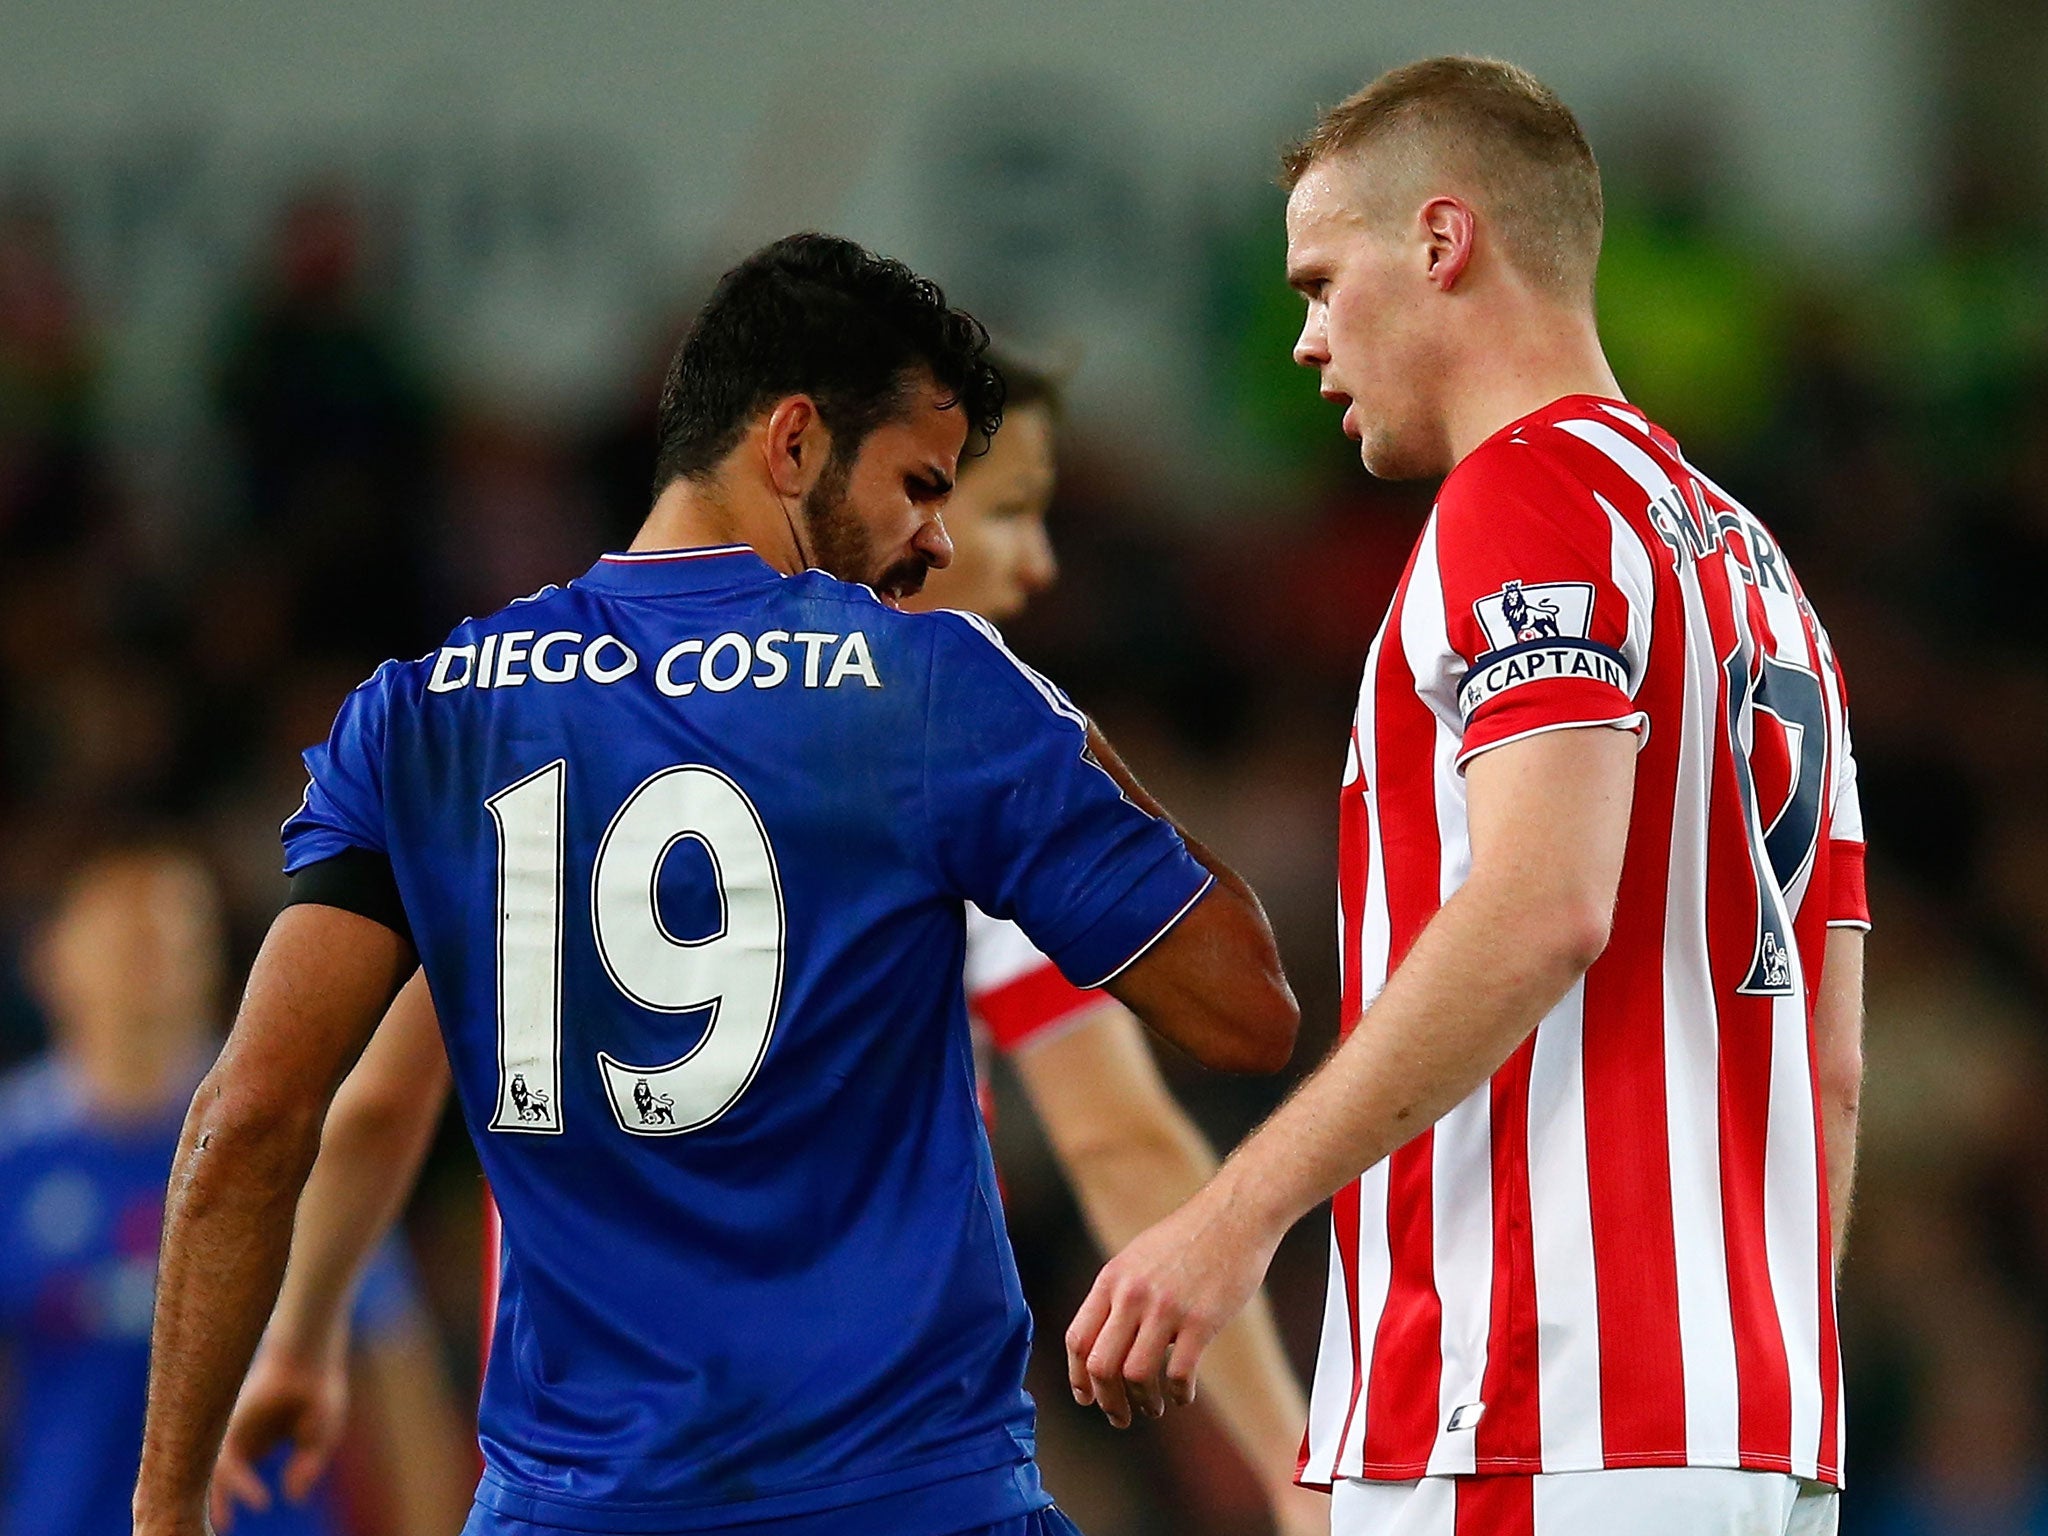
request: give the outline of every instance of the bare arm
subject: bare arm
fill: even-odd
[[[214,1476],[213,1513],[217,1526],[229,1522],[231,1498],[261,1511],[270,1498],[254,1468],[280,1441],[294,1444],[281,1478],[287,1498],[302,1500],[324,1470],[347,1424],[349,1312],[366,1263],[403,1210],[447,1100],[449,1070],[424,972],[417,972],[404,987],[335,1097],[322,1130],[318,1155],[297,1208],[289,1258],[278,1301],[231,1416]]]
[[[1291,1056],[1300,1017],[1265,912],[1252,889],[1206,847],[1179,828],[1191,854],[1216,878],[1206,894],[1154,947],[1107,984],[1108,990],[1153,1029],[1213,1070],[1270,1073],[1282,1068]],[[1087,733],[1091,752],[1133,803],[1154,816],[1172,819],[1138,783],[1092,722]]]
[[[205,1531],[207,1485],[233,1400],[276,1297],[288,1253],[296,1203],[314,1159],[329,1101],[377,1022],[416,963],[409,943],[375,922],[332,907],[290,906],[276,918],[253,968],[236,1023],[220,1058],[195,1095],[167,1191],[151,1353],[148,1411],[134,1511],[138,1536]]]
[[[475,1479],[471,1464],[475,1441],[452,1392],[435,1340],[425,1318],[415,1313],[402,1328],[368,1345],[361,1353],[357,1370],[381,1492],[386,1499],[392,1531],[414,1533],[455,1532],[462,1528],[472,1501]]]
[[[1850,1221],[1857,1150],[1857,1122],[1863,1066],[1863,988],[1865,932],[1855,927],[1834,927],[1828,931],[1815,1023],[1816,1045],[1834,1265],[1839,1269]]]
[[[1474,759],[1466,775],[1474,862],[1468,878],[1425,929],[1350,1036],[1280,1110],[1238,1149],[1201,1194],[1107,1265],[1067,1334],[1071,1383],[1079,1401],[1097,1401],[1114,1423],[1129,1424],[1132,1407],[1157,1415],[1171,1399],[1190,1401],[1202,1350],[1253,1293],[1284,1231],[1314,1205],[1428,1127],[1489,1077],[1605,948],[1622,864],[1633,792],[1636,740],[1626,732],[1588,727],[1547,733],[1499,747]]]
[[[1028,1044],[1011,1059],[1098,1242],[1111,1254],[1194,1195],[1217,1168],[1215,1154],[1169,1090],[1135,1018],[1119,1004],[1108,1001],[1046,1040]],[[1283,1532],[1328,1530],[1327,1501],[1294,1488],[1292,1478],[1306,1406],[1264,1297],[1260,1295],[1217,1337],[1206,1364],[1220,1418],[1261,1484]]]

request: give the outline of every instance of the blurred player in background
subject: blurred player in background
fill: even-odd
[[[165,1187],[185,1107],[215,1053],[223,938],[215,888],[199,863],[168,848],[139,843],[101,853],[73,874],[33,944],[29,968],[52,1031],[52,1053],[0,1080],[0,1339],[11,1367],[0,1404],[0,1530],[10,1536],[95,1536],[125,1530],[142,1435],[150,1311]],[[354,1307],[366,1446],[377,1528],[411,1533],[453,1528],[466,1504],[467,1468],[462,1433],[428,1327],[395,1252],[387,1246],[371,1263]],[[252,1472],[250,1501],[270,1508],[245,1521],[248,1533],[339,1533],[343,1527],[331,1487],[313,1487],[318,1467],[297,1459],[281,1470],[292,1499],[279,1504]],[[345,1385],[346,1359],[336,1361],[336,1384]]]
[[[1599,171],[1576,121],[1554,94],[1512,65],[1453,57],[1396,69],[1328,113],[1286,163],[1288,279],[1308,303],[1295,360],[1317,370],[1367,468],[1381,477],[1448,476],[1366,666],[1339,805],[1344,1042],[1197,1199],[1110,1263],[1068,1333],[1072,1385],[1119,1421],[1188,1394],[1206,1338],[1251,1293],[1287,1226],[1334,1197],[1330,1297],[1301,1475],[1334,1488],[1333,1529],[1409,1536],[1832,1531],[1842,1423],[1832,1274],[1847,1222],[1861,1063],[1862,831],[1840,673],[1825,635],[1771,535],[1622,397],[1597,335],[1592,298],[1603,216]]]
[[[236,1406],[216,1476],[216,1511],[281,1437],[316,1459],[334,1440],[345,1378],[347,1284],[411,1189],[445,1100],[446,1060],[430,1000],[416,977],[337,1096],[304,1199],[278,1307]],[[1099,1243],[1112,1252],[1194,1193],[1216,1166],[1212,1151],[1165,1084],[1138,1020],[1106,991],[1077,989],[1016,927],[969,909],[965,973],[967,1000],[981,1040],[1011,1061]],[[1007,385],[1002,429],[983,456],[964,459],[943,516],[954,550],[950,565],[932,572],[912,609],[955,608],[1007,622],[1055,580],[1058,568],[1045,521],[1054,488],[1058,393],[1052,377],[1007,355],[996,359]],[[1283,1536],[1328,1530],[1327,1504],[1292,1481],[1304,1403],[1262,1297],[1219,1337],[1207,1361],[1216,1410],[1266,1493]],[[487,1328],[496,1297],[486,1295]]]
[[[1085,717],[974,618],[899,609],[952,553],[939,517],[965,443],[995,430],[1002,397],[980,326],[907,269],[829,236],[794,236],[725,274],[664,387],[656,498],[633,549],[456,632],[430,657],[385,666],[346,702],[285,837],[296,898],[271,927],[226,1051],[194,1100],[168,1205],[136,1526],[139,1536],[195,1536],[234,1399],[279,1291],[297,1205],[336,1086],[416,968],[430,978],[458,1098],[505,1222],[503,1293],[480,1419],[486,1466],[467,1528],[474,1533],[748,1526],[800,1536],[853,1529],[1016,1536],[1072,1530],[1038,1483],[1023,1375],[1030,1337],[986,1147],[960,985],[967,900],[1015,920],[1071,974],[1105,985],[1198,1060],[1223,1069],[1276,1071],[1292,1050],[1296,1013],[1262,909],[1245,884],[1168,820]]]

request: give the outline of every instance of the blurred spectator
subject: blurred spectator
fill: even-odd
[[[0,202],[0,562],[12,565],[84,544],[106,521],[93,433],[94,363],[83,304],[71,282],[55,208],[42,197],[25,193]]]
[[[0,1524],[12,1536],[98,1536],[125,1529],[141,1439],[157,1242],[165,1187],[187,1104],[214,1053],[222,974],[219,902],[210,877],[192,858],[162,846],[133,842],[91,858],[69,877],[33,948],[33,978],[53,1028],[52,1051],[0,1081],[0,1341],[10,1358],[12,1389],[0,1403]],[[459,1424],[405,1264],[393,1250],[382,1257],[359,1297],[365,1448],[355,1531],[426,1533],[456,1530],[466,1509],[468,1480]],[[324,1488],[306,1504],[281,1502],[236,1524],[251,1534],[341,1530],[337,1491]]]
[[[293,638],[302,649],[412,654],[427,643],[423,584],[426,525],[432,505],[432,406],[395,325],[378,313],[365,250],[370,228],[356,196],[342,188],[326,188],[305,193],[285,210],[277,227],[270,269],[234,312],[215,383],[220,409],[238,458],[246,519],[258,547],[270,553],[289,599]]]

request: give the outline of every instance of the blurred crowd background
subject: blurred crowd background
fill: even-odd
[[[579,41],[538,6],[465,34],[396,6],[343,37],[326,17],[223,4],[164,42],[137,7],[22,6],[0,58],[0,1064],[44,1050],[55,1005],[34,944],[81,854],[125,829],[187,848],[219,891],[227,949],[207,1021],[215,1027],[283,890],[275,835],[341,695],[385,656],[423,653],[457,620],[574,573],[629,538],[648,500],[655,384],[683,322],[718,270],[760,238],[822,224],[910,258],[1019,345],[1071,372],[1054,527],[1063,577],[1010,638],[1100,717],[1140,775],[1265,894],[1305,1007],[1298,1072],[1335,1034],[1334,793],[1359,667],[1432,490],[1371,482],[1288,351],[1298,312],[1284,285],[1272,152],[1324,102],[1398,59],[1447,48],[1504,53],[1538,70],[1583,113],[1609,178],[1601,319],[1623,387],[1779,533],[1845,660],[1869,832],[1874,906],[1862,1192],[1842,1284],[1850,1413],[1849,1533],[2048,1532],[2048,257],[2048,109],[2037,99],[2048,21],[2021,0],[1725,6],[1715,21],[1670,6],[1587,4],[1570,24],[1465,3],[1428,28],[1381,5],[1270,4],[1204,34],[1198,8],[1100,8],[867,5],[860,32],[805,0],[784,57],[745,33],[749,6],[599,9]],[[1070,1403],[1049,1349],[1038,1373],[1049,1484],[1099,1536],[1262,1531],[1259,1496],[1201,1415],[1120,1437]],[[406,1223],[417,1288],[455,1403],[475,1380],[480,1221],[474,1159],[451,1125]],[[1053,1348],[1098,1261],[1020,1105],[998,1117],[1020,1265]],[[1283,1332],[1306,1372],[1321,1311],[1325,1231],[1312,1219],[1284,1247],[1272,1280]],[[1221,1146],[1236,1140],[1287,1084],[1213,1079],[1173,1062],[1173,1081]],[[401,1505],[370,1487],[349,1501],[361,1535],[405,1529]]]

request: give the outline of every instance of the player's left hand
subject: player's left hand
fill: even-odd
[[[1232,1203],[1220,1180],[1209,1185],[1175,1213],[1138,1236],[1102,1270],[1066,1334],[1070,1381],[1077,1402],[1097,1405],[1117,1428],[1129,1427],[1135,1413],[1159,1418],[1170,1404],[1192,1403],[1201,1356],[1218,1332],[1247,1304],[1262,1280],[1281,1234],[1267,1231]]]
[[[271,1508],[272,1496],[256,1468],[275,1446],[288,1442],[293,1446],[280,1478],[286,1500],[298,1504],[309,1496],[339,1444],[347,1421],[349,1392],[346,1331],[303,1355],[264,1339],[235,1404],[211,1482],[210,1513],[215,1529],[228,1532],[238,1504],[260,1513]]]

